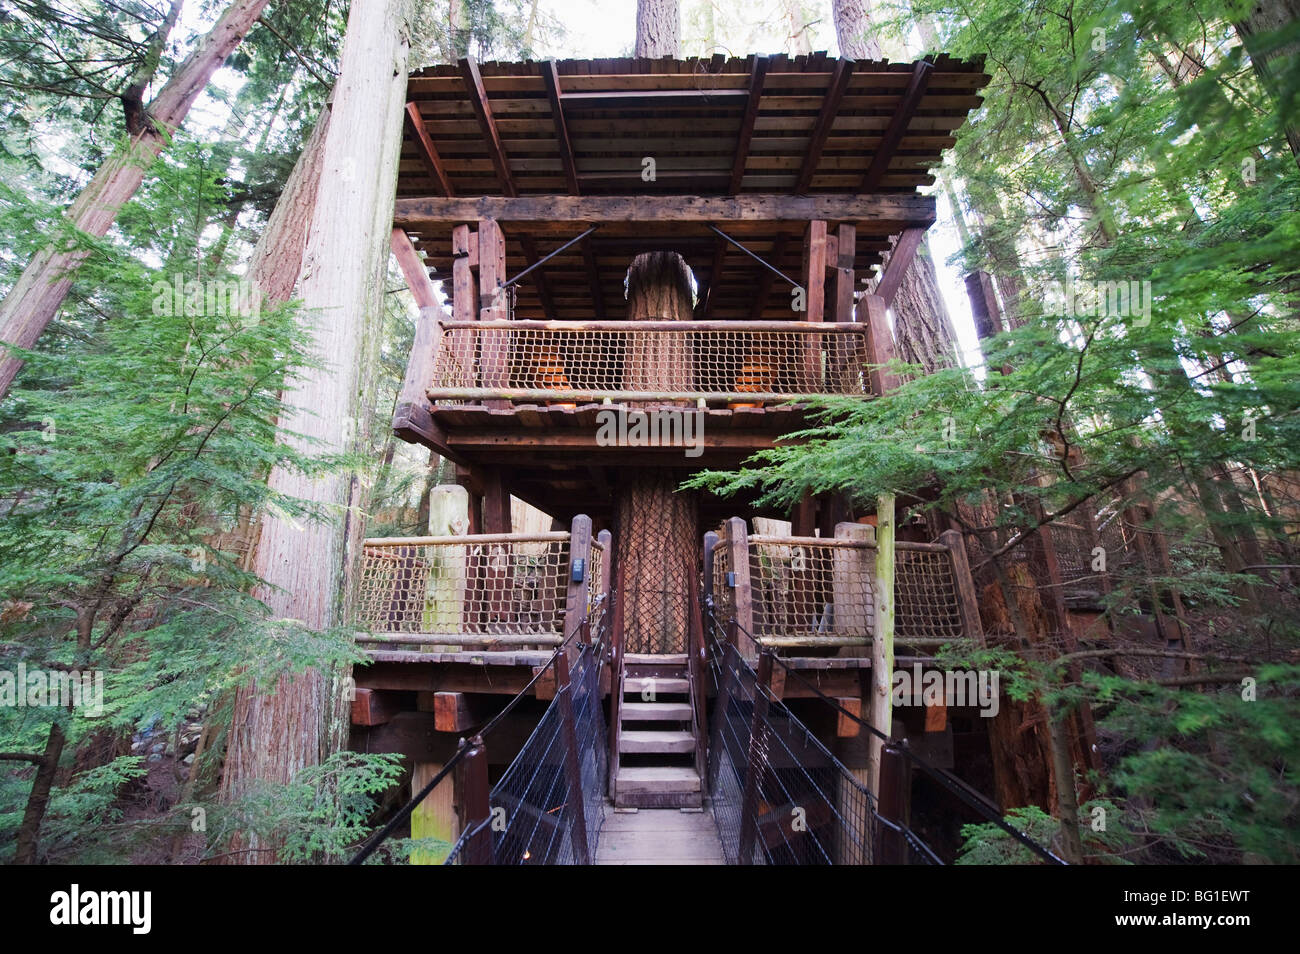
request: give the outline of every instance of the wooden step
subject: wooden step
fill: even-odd
[[[663,703],[627,702],[619,706],[620,722],[637,721],[689,721],[691,717],[691,706],[687,703]]]
[[[684,767],[652,766],[654,767],[620,767],[617,774],[616,787],[616,794],[675,794],[699,792],[701,787],[699,775],[694,768]]]
[[[623,753],[690,753],[695,751],[696,745],[694,736],[688,731],[622,731],[619,738],[619,750]]]
[[[647,689],[651,690],[655,695],[672,694],[686,694],[689,690],[689,681],[684,678],[652,677],[630,677],[625,677],[624,686],[625,693],[640,695]]]
[[[651,654],[625,653],[623,658],[626,665],[676,665],[685,666],[687,661],[687,654]]]

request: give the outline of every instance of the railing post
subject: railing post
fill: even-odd
[[[753,702],[754,706],[750,731],[744,790],[742,803],[738,863],[742,865],[751,865],[758,827],[757,808],[761,779],[766,767],[767,740],[766,735],[766,722],[769,705],[768,692],[772,679],[773,655],[770,650],[763,650],[759,656]]]
[[[732,622],[729,640],[746,660],[753,660],[758,650],[751,634],[755,636],[749,554],[746,523],[742,518],[734,517],[727,520],[727,535],[730,569],[733,579],[734,622]]]
[[[621,731],[621,712],[623,688],[624,614],[624,568],[621,563],[615,568],[611,630],[611,646],[609,749],[608,795],[611,800],[615,798],[615,791]]]
[[[706,602],[712,599],[714,595],[714,556],[713,551],[719,539],[719,535],[712,530],[704,534],[703,543],[703,596]]]
[[[884,747],[881,756],[881,788],[877,804],[877,811],[880,817],[897,825],[905,827],[909,825],[910,764],[893,744]],[[879,823],[876,827],[877,835],[873,864],[897,865],[906,863],[907,845],[901,833]]]
[[[563,635],[566,639],[587,618],[591,580],[592,521],[588,515],[578,514],[572,521],[569,544],[570,556],[568,571],[565,619]],[[567,651],[571,661],[575,656],[574,647],[569,647]]]
[[[950,555],[954,581],[964,635],[982,647],[985,643],[978,607],[978,598],[962,534],[958,530],[949,529],[940,534],[938,541],[946,546]]]
[[[877,499],[876,555],[871,677],[870,724],[885,738],[890,737],[892,728],[891,703],[894,657],[895,497],[891,494],[882,494]],[[883,742],[880,736],[873,734],[869,740],[868,755],[868,788],[878,800],[881,792],[881,762]]]
[[[870,548],[875,545],[875,528],[853,522],[840,522],[834,528],[834,539],[851,541],[862,546],[832,548],[832,574],[831,585],[835,632],[846,636],[869,635],[873,629],[873,603],[871,590],[874,577],[872,562],[873,552]],[[869,655],[870,651],[865,647],[847,647],[841,655]]]
[[[465,817],[464,830],[472,830],[482,825],[482,829],[468,838],[463,850],[464,863],[472,865],[491,865],[495,863],[491,829],[485,824],[491,816],[490,791],[486,750],[481,736],[476,735],[468,743],[470,748],[465,757],[457,767],[456,780],[460,795],[459,801]]]
[[[573,703],[573,688],[570,676],[569,661],[565,653],[557,653],[555,660],[557,696],[564,749],[564,765],[568,790],[568,806],[571,810],[571,828],[570,835],[573,853],[577,863],[586,865],[591,863],[588,845],[585,818],[585,805],[578,751],[576,716]]]

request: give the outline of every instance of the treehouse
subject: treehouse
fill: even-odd
[[[464,760],[454,786],[436,786],[415,813],[411,831],[459,835],[455,859],[499,859],[508,841],[474,829],[489,805],[531,822],[515,858],[536,858],[543,834],[580,858],[590,852],[605,796],[624,808],[735,804],[740,822],[727,859],[869,861],[885,850],[867,835],[888,800],[883,742],[863,724],[873,703],[871,667],[893,666],[882,645],[896,638],[905,662],[931,663],[936,646],[981,638],[975,595],[959,534],[895,533],[892,514],[854,514],[841,496],[804,500],[788,515],[676,489],[693,471],[732,467],[804,425],[807,399],[831,394],[867,400],[892,388],[890,303],[935,212],[935,198],[920,193],[988,80],[980,64],[943,57],[916,63],[858,62],[818,56],[456,64],[411,75],[393,230],[393,247],[421,313],[393,428],[455,463],[460,491],[445,490],[428,537],[367,540],[358,608],[372,665],[358,670],[353,743],[372,751],[404,751],[417,761],[413,793],[456,757]],[[911,709],[896,729],[947,768],[987,746],[972,710]],[[513,533],[511,495],[554,518],[547,533]],[[485,746],[456,744],[502,708],[505,695],[518,699]],[[772,761],[759,771],[747,753],[761,710]],[[529,754],[549,732],[570,755],[553,764]],[[528,801],[527,778],[568,794]],[[812,805],[802,827],[784,821],[783,806]]]

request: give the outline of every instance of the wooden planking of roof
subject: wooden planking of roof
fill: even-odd
[[[843,60],[820,53],[804,56],[648,60],[627,58],[442,65],[416,72],[408,81],[409,114],[397,188],[399,201],[435,197],[650,196],[912,195],[932,182],[932,173],[989,80],[980,63],[939,56],[922,64]],[[520,317],[591,318],[594,293],[608,306],[621,300],[625,268],[635,253],[660,248],[678,250],[710,287],[719,263],[730,256],[708,298],[711,318],[788,317],[787,290],[775,288],[771,302],[753,303],[759,274],[731,253],[719,253],[719,240],[704,223],[660,223],[602,230],[545,264],[545,281],[520,286],[515,311]],[[788,274],[796,274],[801,254],[797,223],[762,219],[718,224]],[[508,274],[518,272],[581,232],[581,221],[506,224]],[[894,234],[925,221],[860,223],[856,266],[861,275],[878,262]],[[451,263],[447,229],[403,222],[439,280],[446,277]]]

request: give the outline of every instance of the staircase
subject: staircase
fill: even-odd
[[[615,808],[697,808],[703,804],[699,756],[702,746],[691,702],[691,684],[686,655],[626,654],[620,680],[617,731],[617,764],[613,766],[613,793]]]

